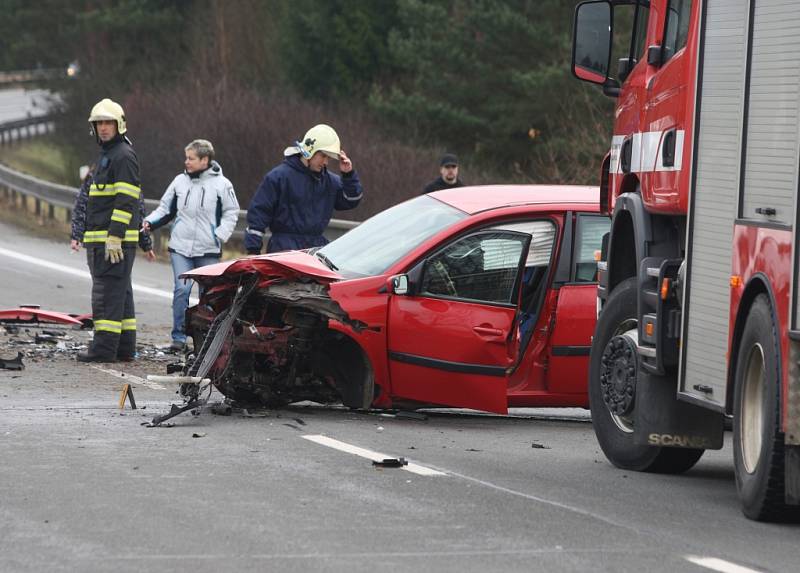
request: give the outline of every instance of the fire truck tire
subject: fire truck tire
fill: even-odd
[[[598,319],[594,335],[590,358],[589,387],[589,399],[593,428],[602,450],[612,464],[622,469],[659,473],[681,473],[691,468],[703,454],[704,450],[640,445],[634,443],[633,427],[634,411],[621,415],[612,413],[604,400],[601,382],[602,357],[614,339],[637,325],[637,281],[634,277],[621,282],[611,294]]]
[[[784,495],[784,437],[781,431],[780,416],[779,350],[777,329],[768,297],[762,294],[755,299],[747,318],[739,345],[735,377],[733,434],[736,484],[743,512],[748,518],[761,521],[793,521],[800,517],[800,507],[786,505]]]

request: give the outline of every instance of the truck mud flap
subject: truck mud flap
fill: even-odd
[[[643,445],[705,449],[721,449],[723,445],[724,414],[686,402],[677,400],[676,382],[674,378],[656,376],[640,371],[637,382],[634,427],[634,444]]]

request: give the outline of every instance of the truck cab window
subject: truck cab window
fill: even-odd
[[[667,61],[686,45],[688,37],[692,0],[671,0],[668,7],[663,46],[663,62]]]
[[[622,60],[630,60],[628,67],[628,73],[640,61],[644,58],[646,43],[646,37],[649,14],[649,8],[643,5],[627,4],[621,4],[614,7],[614,28],[615,32],[612,47],[612,65],[618,65],[621,71]],[[624,74],[618,78],[623,81],[628,74]]]

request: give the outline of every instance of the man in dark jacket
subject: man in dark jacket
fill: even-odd
[[[77,359],[82,362],[113,362],[119,360],[132,360],[135,354],[136,326],[131,279],[131,275],[139,234],[140,221],[139,202],[141,196],[138,159],[129,140],[125,137],[126,123],[122,107],[108,98],[93,106],[89,120],[101,151],[89,190],[83,239],[92,280],[92,308],[94,324],[94,337],[87,352],[78,353]]]
[[[328,242],[323,235],[334,210],[347,210],[355,208],[361,200],[363,192],[359,179],[350,160],[341,148],[339,137],[331,127],[321,124],[309,130],[301,141],[284,151],[284,160],[267,174],[260,185],[248,208],[245,247],[249,254],[259,254],[267,228],[272,232],[266,252],[304,249],[324,245]],[[328,172],[327,165],[329,159],[338,159],[341,176]]]
[[[423,194],[425,194],[444,189],[463,187],[464,183],[458,178],[459,169],[457,156],[453,154],[447,153],[441,158],[440,165],[440,176],[436,179],[428,184],[423,190]]]

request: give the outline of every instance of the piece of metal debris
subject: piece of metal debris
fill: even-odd
[[[376,467],[387,468],[395,468],[402,467],[408,465],[408,461],[404,458],[386,458],[382,460],[373,460],[372,465]]]
[[[396,418],[403,419],[407,419],[421,421],[428,421],[428,416],[422,413],[409,411],[397,411],[395,414]]]
[[[0,369],[15,370],[23,370],[25,367],[22,361],[23,355],[20,351],[15,358],[11,359],[6,359],[0,358]]]
[[[535,449],[551,449],[550,447],[542,444],[536,443],[538,442],[533,442],[531,447]]]
[[[224,416],[228,416],[232,415],[233,411],[233,407],[229,404],[222,402],[216,402],[210,406],[210,410],[212,414],[217,415]]]
[[[199,433],[194,433],[192,434],[192,438],[201,438],[206,436],[208,434],[206,433],[203,432]]]

